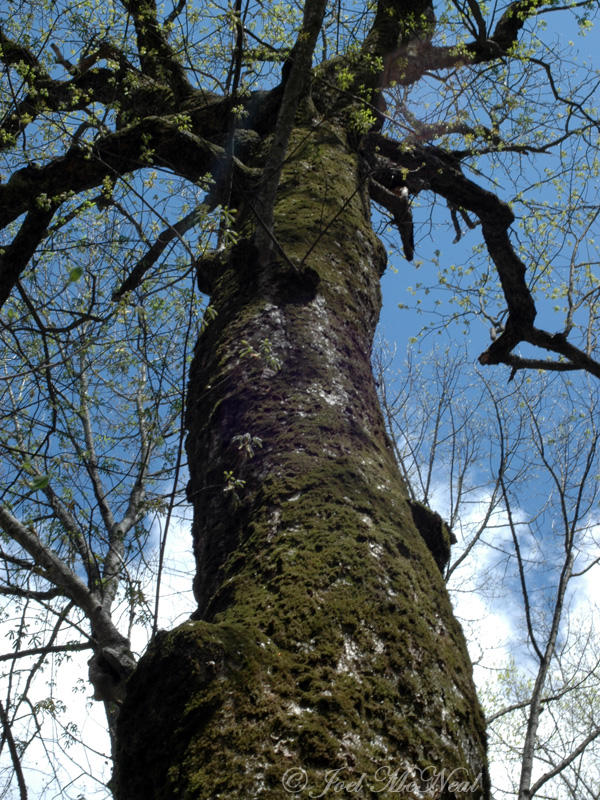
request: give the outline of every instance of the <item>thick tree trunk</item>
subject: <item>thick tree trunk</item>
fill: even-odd
[[[294,131],[277,196],[274,234],[286,257],[274,247],[269,265],[251,245],[252,216],[242,208],[241,237],[213,288],[212,304],[217,313],[200,338],[191,370],[188,404],[189,497],[194,506],[197,615],[176,630],[158,635],[131,679],[119,723],[117,794],[121,800],[160,798],[285,798],[297,791],[301,796],[418,797],[412,782],[439,799],[488,797],[484,728],[462,633],[453,616],[439,567],[448,543],[441,528],[431,553],[414,523],[385,432],[370,367],[371,346],[380,308],[380,279],[386,256],[371,229],[361,159],[343,129],[323,125]]]

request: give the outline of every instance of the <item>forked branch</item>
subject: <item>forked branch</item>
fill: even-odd
[[[372,197],[394,214],[396,205],[391,201],[399,187],[406,187],[413,196],[426,189],[443,197],[452,205],[470,212],[479,218],[486,247],[497,271],[508,308],[507,322],[499,336],[479,358],[481,364],[506,364],[512,367],[513,373],[522,368],[539,368],[558,371],[584,370],[600,378],[600,362],[568,341],[566,332],[550,333],[535,327],[536,307],[526,279],[526,267],[515,251],[508,233],[515,217],[509,206],[494,194],[473,182],[463,174],[459,159],[452,153],[433,146],[414,146],[408,147],[374,132],[369,135],[368,146],[372,166],[371,181],[385,188],[387,192],[377,190]],[[514,348],[524,341],[560,357],[555,360],[524,358],[513,354]]]

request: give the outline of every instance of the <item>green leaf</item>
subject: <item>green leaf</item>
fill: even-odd
[[[29,484],[30,488],[34,490],[39,490],[44,489],[48,486],[49,482],[49,475],[40,475],[33,479]]]

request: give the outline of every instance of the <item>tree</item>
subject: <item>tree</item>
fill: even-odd
[[[0,335],[4,353],[2,390],[3,428],[0,436],[4,481],[3,530],[9,537],[13,526],[18,528],[2,545],[3,571],[0,592],[8,601],[5,608],[16,623],[12,628],[5,624],[12,647],[0,657],[6,670],[6,724],[21,720],[16,741],[19,761],[35,737],[42,737],[44,718],[58,720],[67,707],[69,698],[36,697],[34,679],[52,653],[64,664],[66,656],[82,649],[90,652],[89,675],[95,699],[103,701],[112,738],[120,690],[112,679],[121,657],[114,643],[129,640],[134,623],[152,628],[158,607],[147,594],[148,561],[152,556],[152,515],[173,518],[184,491],[181,482],[181,420],[192,318],[186,301],[187,287],[176,290],[182,301],[167,307],[160,297],[151,297],[144,305],[118,304],[96,298],[107,276],[90,268],[94,246],[80,248],[80,262],[61,280],[41,258],[27,292],[31,318],[11,306],[11,324]],[[45,290],[53,281],[75,306],[85,304],[86,312],[60,310]],[[67,743],[78,735],[72,719],[65,728]],[[102,605],[104,629],[98,629],[95,613],[100,600]],[[134,657],[127,644],[125,674],[133,667]],[[35,535],[15,518],[15,514],[35,528]],[[14,548],[21,540],[38,549]],[[76,602],[69,586],[76,585],[80,594]]]
[[[497,619],[503,612],[510,620],[511,640],[504,642],[497,628],[486,647],[484,628],[499,626],[488,618],[464,621],[471,652],[479,669],[478,686],[483,687],[494,795],[526,799],[538,796],[595,798],[600,728],[595,710],[599,680],[594,598],[588,597],[599,563],[596,544],[598,447],[597,415],[598,385],[591,381],[576,384],[559,376],[531,381],[524,375],[509,384],[472,371],[465,353],[436,350],[418,359],[411,351],[398,374],[391,373],[394,352],[379,347],[374,359],[386,423],[414,501],[428,504],[442,510],[458,541],[446,570],[446,580],[458,614],[470,605],[461,598],[474,592]],[[489,644],[511,654],[498,665],[498,654],[485,652]]]
[[[112,294],[131,302],[161,280],[164,248],[177,238],[196,269],[199,289],[210,297],[211,315],[196,344],[186,403],[188,498],[193,505],[197,611],[191,621],[169,633],[159,632],[133,674],[127,640],[107,628],[76,573],[60,571],[39,544],[41,534],[4,508],[2,527],[92,620],[96,663],[112,675],[111,696],[119,705],[115,790],[118,798],[280,796],[336,781],[360,794],[411,792],[403,780],[447,798],[488,797],[484,726],[461,630],[453,617],[441,574],[449,553],[448,534],[431,513],[414,520],[383,423],[370,367],[371,346],[381,302],[379,283],[387,258],[370,225],[370,198],[389,212],[399,231],[408,261],[416,246],[409,199],[425,192],[449,202],[452,220],[477,218],[508,307],[482,363],[599,373],[592,334],[580,341],[581,318],[573,309],[561,334],[535,328],[536,309],[523,262],[508,233],[515,216],[505,201],[465,176],[462,164],[488,152],[545,153],[575,133],[585,142],[596,124],[582,97],[553,99],[568,108],[567,130],[527,144],[502,138],[493,92],[503,69],[536,67],[555,89],[555,77],[536,56],[528,21],[555,7],[554,1],[514,0],[495,16],[476,2],[433,11],[428,0],[386,0],[343,8],[318,0],[266,10],[261,3],[190,7],[181,1],[166,15],[150,0],[93,5],[85,16],[75,7],[24,5],[4,22],[0,42],[10,105],[2,128],[9,177],[0,188],[0,222],[9,230],[1,266],[0,297],[26,290],[41,253],[51,250],[60,275],[59,238],[83,245],[76,226],[100,214],[127,236],[110,238],[125,266]],[[385,90],[394,84],[402,90],[451,73],[451,95],[484,102],[493,124],[470,123],[462,108],[448,121],[423,122],[406,110],[402,140],[384,134]],[[156,199],[169,195],[164,214],[140,222],[118,198],[149,200],[142,187],[156,181],[155,171],[182,181],[191,202],[187,208],[164,179]],[[221,223],[210,249],[184,238],[202,216],[221,209]],[[591,276],[578,274],[571,284],[589,311],[587,331],[594,330],[596,289]],[[522,341],[556,355],[549,361],[513,353]],[[147,247],[141,257],[127,258],[127,237],[132,230]],[[594,4],[574,3],[582,16]]]
[[[519,800],[528,800],[546,789],[547,782],[559,775],[567,796],[585,796],[591,784],[586,779],[590,769],[581,759],[600,737],[600,726],[593,707],[597,691],[598,675],[593,626],[584,613],[570,612],[569,606],[578,583],[599,565],[594,537],[599,437],[596,423],[598,403],[597,386],[581,391],[568,386],[561,393],[555,386],[554,403],[563,411],[562,416],[547,414],[542,398],[533,396],[528,386],[521,387],[516,397],[524,413],[518,427],[508,418],[501,398],[493,398],[500,442],[524,438],[529,444],[528,473],[535,482],[541,481],[549,486],[546,503],[538,503],[538,511],[527,518],[521,510],[524,504],[518,483],[509,477],[514,465],[502,454],[503,465],[499,476],[522,597],[523,615],[532,668],[532,678],[524,704],[522,697],[493,714],[495,719],[514,712],[522,712],[522,747],[519,783],[515,793]],[[567,705],[572,709],[579,706],[581,715],[569,718],[569,728],[560,722]],[[536,571],[532,550],[543,554],[549,545],[550,550]],[[593,702],[591,712],[582,708],[586,697]]]

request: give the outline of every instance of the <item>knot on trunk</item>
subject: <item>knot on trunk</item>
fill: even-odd
[[[126,681],[135,668],[136,663],[127,645],[108,645],[110,646],[99,647],[88,662],[89,679],[94,688],[94,699],[103,701],[120,703],[124,700]]]
[[[450,558],[450,545],[456,543],[456,538],[439,514],[418,501],[408,500],[414,524],[424,540],[442,574]]]

